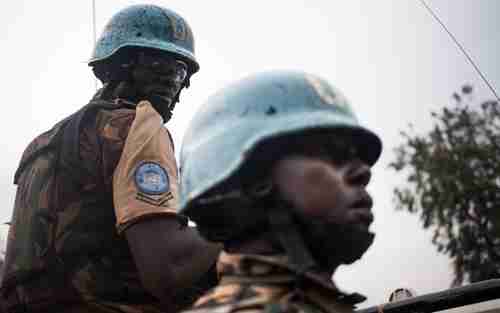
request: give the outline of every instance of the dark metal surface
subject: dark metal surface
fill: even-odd
[[[454,288],[439,292],[424,295],[396,302],[388,303],[354,311],[357,313],[375,313],[383,311],[385,313],[421,312],[432,312],[454,308],[477,303],[496,299],[500,299],[500,279],[495,279],[471,284],[466,286]]]

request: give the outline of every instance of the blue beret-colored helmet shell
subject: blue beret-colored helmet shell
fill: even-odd
[[[234,177],[258,145],[267,139],[296,134],[315,129],[348,129],[359,134],[360,141],[352,143],[363,147],[361,157],[372,166],[380,156],[382,145],[378,136],[360,125],[349,103],[340,91],[318,76],[302,72],[288,71],[273,71],[257,74],[241,80],[219,91],[208,99],[194,116],[184,136],[180,155],[181,177],[181,213],[190,215],[189,211],[198,199],[208,196],[207,192]]]
[[[126,47],[139,47],[155,49],[167,52],[175,55],[187,61],[190,68],[191,73],[195,73],[200,68],[194,54],[194,39],[191,29],[185,20],[176,13],[168,9],[153,5],[132,5],[120,11],[113,16],[105,27],[94,48],[89,64],[91,66],[97,62],[105,60],[111,57],[120,49]]]

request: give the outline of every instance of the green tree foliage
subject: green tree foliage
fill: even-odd
[[[452,258],[455,276],[454,285],[459,285],[466,281],[474,282],[482,280],[500,277],[500,107],[496,101],[486,101],[479,104],[472,104],[472,87],[464,86],[460,92],[453,95],[455,103],[437,112],[432,112],[433,129],[424,135],[417,135],[412,128],[407,132],[401,132],[405,142],[397,148],[395,161],[391,163],[390,167],[406,176],[407,184],[394,189],[397,208],[419,215],[424,227],[434,230],[433,242],[437,247],[438,251],[446,254]]]

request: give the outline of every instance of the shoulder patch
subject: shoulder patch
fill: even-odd
[[[159,195],[169,191],[169,177],[167,172],[160,164],[153,162],[144,162],[136,167],[134,176],[136,185],[139,191],[145,194],[152,195]]]

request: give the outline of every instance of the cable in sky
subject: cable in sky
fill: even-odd
[[[93,41],[94,46],[95,48],[97,38],[96,33],[96,5],[95,0],[92,0],[92,23]],[[94,77],[94,82],[96,91],[98,88],[98,82],[96,77]]]
[[[96,43],[96,11],[95,0],[92,0],[92,16],[93,34],[93,40],[94,46]]]
[[[419,0],[421,3],[432,16],[442,27],[462,52],[476,71],[487,86],[494,95],[497,101],[500,102],[500,99],[498,95],[495,90],[489,82],[476,64],[472,59],[470,55],[465,51],[464,47],[460,44],[456,38],[432,9],[430,8],[424,0]]]

